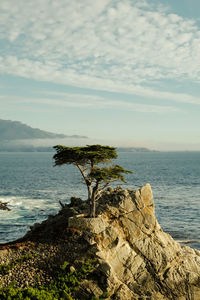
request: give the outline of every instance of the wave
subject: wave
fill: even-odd
[[[190,239],[192,240],[188,239],[176,239],[176,242],[180,243],[182,245],[199,244],[200,242],[200,240]]]
[[[0,200],[3,203],[7,203],[9,208],[12,209],[18,208],[23,209],[28,209],[30,210],[46,208],[47,206],[53,208],[51,207],[55,208],[59,207],[59,203],[58,201],[54,201],[51,199],[32,198],[20,196],[6,196],[2,197],[1,195]]]

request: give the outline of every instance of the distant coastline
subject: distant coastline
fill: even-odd
[[[51,147],[40,146],[36,147],[32,145],[13,145],[13,147],[10,146],[8,147],[4,145],[0,145],[0,153],[7,152],[25,152],[29,153],[38,152],[55,152],[52,145]],[[142,153],[148,153],[167,152],[200,152],[200,150],[155,150],[141,147],[135,148],[137,147],[117,147],[117,152],[120,153],[124,152],[131,153],[129,152]]]
[[[0,148],[0,152],[54,152],[54,149],[51,147],[40,146],[36,147],[31,145],[14,145],[13,147],[4,145],[2,146],[1,144]],[[117,147],[117,152],[160,152],[156,150],[151,150],[147,148],[139,147]]]
[[[116,149],[118,150],[116,151],[121,152],[160,152],[157,150],[152,150],[147,148],[141,147],[120,147]]]
[[[55,152],[52,147],[38,147],[30,146],[22,147],[24,146],[20,146],[16,147],[0,147],[0,152],[14,152],[12,153],[17,152]]]

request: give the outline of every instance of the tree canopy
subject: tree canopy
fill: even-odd
[[[58,146],[54,146],[57,152],[54,156],[55,161],[55,165],[70,164],[77,164],[84,165],[88,164],[93,165],[100,163],[104,163],[108,162],[112,159],[113,159],[117,158],[117,154],[115,148],[113,147],[97,145],[90,145],[83,147],[68,147],[60,145],[56,145]]]
[[[133,173],[130,171],[126,170],[122,167],[118,165],[113,165],[106,167],[97,167],[97,164],[103,164],[108,163],[117,158],[116,148],[114,147],[98,145],[89,145],[82,147],[69,147],[58,145],[53,147],[57,153],[53,157],[55,161],[55,166],[60,166],[64,164],[72,164],[77,166],[83,177],[88,190],[88,198],[90,205],[90,217],[95,217],[95,205],[103,189],[105,189],[111,182],[116,181],[121,181],[126,182],[122,174],[123,173]]]

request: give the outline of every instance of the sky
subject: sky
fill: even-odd
[[[200,0],[119,0],[17,0],[0,0],[0,119],[20,121],[35,128],[70,135],[82,135],[90,137],[88,141],[118,146],[145,147],[158,150],[200,150],[200,4]]]

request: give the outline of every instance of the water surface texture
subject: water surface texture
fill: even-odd
[[[68,202],[71,196],[76,196],[86,199],[87,191],[78,170],[73,166],[67,165],[60,167],[53,167],[52,153],[39,153],[0,153],[0,200],[3,202],[9,202],[10,211],[0,211],[0,243],[11,241],[24,235],[31,225],[36,222],[40,222],[46,218],[49,214],[54,214],[60,209],[59,200],[65,203]],[[200,249],[200,152],[133,152],[125,151],[119,153],[119,158],[114,162],[134,172],[135,173],[126,175],[127,184],[121,184],[125,188],[137,189],[147,182],[151,184],[154,196],[156,208],[156,216],[164,231],[168,232],[177,240],[185,243],[192,247]]]

